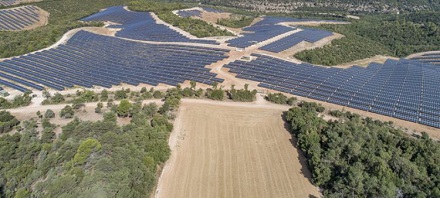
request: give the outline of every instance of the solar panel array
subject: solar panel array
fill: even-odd
[[[243,30],[250,32],[244,33],[242,37],[235,38],[227,41],[228,45],[234,47],[245,48],[264,41],[269,39],[296,29],[295,27],[289,27],[278,24],[284,22],[304,22],[308,21],[329,22],[341,22],[339,21],[316,20],[310,19],[298,19],[283,17],[271,17],[269,16],[249,27],[243,28]],[[305,33],[300,33],[296,36],[306,41],[315,42],[323,38],[331,35],[329,31],[315,29],[305,28]],[[300,42],[299,39],[294,39],[292,35],[292,37],[284,38],[284,41],[276,42],[272,45],[267,46],[264,50],[271,51],[279,52],[287,49]]]
[[[10,6],[16,4],[16,0],[0,0],[0,6]]]
[[[38,22],[39,20],[39,8],[35,6],[27,5],[29,6],[24,6],[16,8],[10,9],[6,9],[0,10],[0,31],[10,31],[21,30],[26,27],[30,26]]]
[[[387,60],[384,64],[372,63],[366,68],[356,66],[346,69],[314,66],[306,63],[298,64],[262,55],[252,54],[258,58],[251,61],[238,60],[224,66],[234,73],[238,73],[237,77],[260,82],[259,86],[292,94],[376,113],[435,127],[440,128],[440,70],[433,65],[404,59],[398,60]]]
[[[271,52],[278,53],[288,49],[292,47],[301,42],[306,41],[312,43],[316,42],[322,39],[333,35],[333,33],[328,31],[316,29],[306,28],[304,28],[303,31],[298,32],[290,35],[278,40],[266,45],[262,47],[260,47],[260,49]]]
[[[245,28],[242,30],[249,31],[248,33],[244,33],[241,37],[234,38],[227,41],[228,45],[234,47],[245,48],[264,41],[269,39],[296,29],[296,28],[272,24],[265,24],[261,25],[255,25]]]
[[[423,54],[423,55],[411,58],[411,59],[416,60],[427,63],[436,64],[440,64],[440,52],[435,53]]]
[[[115,28],[123,28],[115,34],[116,36],[126,38],[141,40],[163,42],[190,42],[194,43],[215,44],[219,44],[213,40],[191,39],[170,28],[163,24],[157,24],[155,20],[149,12],[137,12],[129,11],[120,6],[115,7],[110,7],[105,10],[85,18],[81,21],[110,21],[122,25],[115,25],[109,26]]]
[[[96,85],[108,88],[121,83],[136,85],[144,83],[156,86],[160,83],[175,85],[182,83],[186,80],[193,80],[201,83],[210,84],[224,80],[216,78],[216,74],[210,72],[205,66],[226,58],[225,54],[227,50],[212,48],[166,44],[146,44],[107,36],[99,35],[84,31],[79,31],[67,43],[48,50],[14,58],[0,62],[0,84],[16,89],[23,92],[28,89],[24,87],[42,90],[44,86],[58,90],[62,90],[67,87],[80,86],[89,88]]]
[[[203,7],[202,9],[207,12],[216,13],[225,13],[223,11],[211,8],[207,7]]]
[[[177,13],[179,16],[184,18],[196,16],[199,17],[201,17],[202,12],[199,10],[179,10]]]

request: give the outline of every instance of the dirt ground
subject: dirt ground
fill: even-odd
[[[374,62],[382,64],[388,59],[391,59],[398,60],[399,58],[388,56],[376,55],[376,56],[369,58],[358,60],[351,62],[343,64],[341,64],[333,67],[342,68],[348,68],[355,65],[358,66],[366,67],[367,66],[371,63]]]
[[[319,196],[318,188],[312,185],[309,179],[310,173],[303,158],[285,127],[281,118],[282,110],[275,110],[266,108],[244,107],[231,106],[227,104],[203,104],[184,101],[182,105],[175,124],[175,129],[170,138],[170,145],[172,149],[172,155],[163,170],[156,192],[155,197],[171,198],[186,197],[196,198],[215,197],[274,197],[281,198]]]

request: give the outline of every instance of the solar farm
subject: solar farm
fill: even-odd
[[[235,77],[261,82],[258,86],[270,89],[327,102],[393,117],[439,128],[440,124],[440,99],[438,95],[440,90],[439,84],[439,69],[433,65],[402,59],[398,61],[394,60],[387,60],[384,64],[372,63],[367,68],[357,67],[352,67],[348,69],[328,68],[311,65],[306,63],[298,64],[262,55],[252,54],[258,58],[250,62],[238,60],[225,66],[230,72],[239,74]]]
[[[120,28],[121,30],[117,32],[116,36],[119,37],[132,39],[139,40],[154,41],[163,42],[192,42],[210,44],[217,44],[216,40],[191,39],[172,29],[163,24],[158,24],[154,18],[152,17],[152,13],[146,12],[135,12],[126,10],[123,6],[117,6],[115,7],[110,7],[103,11],[85,18],[81,21],[94,21],[111,22],[119,24],[117,25],[110,25],[109,28]]]
[[[28,5],[10,9],[6,9],[0,10],[0,31],[17,31],[21,30],[28,29],[34,26],[38,26],[38,23],[41,22],[41,14],[42,10],[36,6]]]
[[[417,56],[410,58],[413,60],[417,60],[421,62],[433,64],[440,65],[440,52],[431,52],[433,53],[428,53],[418,56]]]
[[[254,81],[261,90],[273,90],[313,99],[435,127],[440,128],[439,70],[437,66],[440,55],[435,53],[414,58],[413,59],[387,60],[384,64],[372,63],[365,68],[357,66],[344,69],[324,67],[283,59],[273,54],[265,56],[265,52],[278,53],[282,52],[304,42],[312,44],[333,35],[331,32],[314,28],[293,26],[288,23],[314,21],[312,20],[277,17],[264,17],[256,23],[243,29],[243,34],[228,40],[201,39],[191,37],[155,18],[153,13],[145,12],[132,12],[121,6],[115,6],[82,19],[83,22],[95,21],[108,22],[105,28],[117,29],[115,35],[106,35],[80,30],[65,42],[44,50],[0,61],[0,84],[19,91],[51,89],[60,91],[76,87],[92,88],[96,86],[107,88],[119,85],[127,85],[136,86],[144,84],[154,86],[161,84],[175,86],[191,80],[204,84],[223,83],[227,78],[219,70],[223,67],[237,81]],[[193,10],[187,10],[183,15],[198,14]],[[203,8],[206,12],[222,12],[213,9]],[[249,55],[253,58],[249,62],[241,59]],[[27,6],[21,9],[32,10],[38,8]],[[236,48],[250,49],[241,51]],[[211,65],[218,65],[217,69]]]
[[[15,0],[0,0],[0,6],[9,6],[14,5],[18,2]]]

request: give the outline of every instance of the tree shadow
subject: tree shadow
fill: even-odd
[[[286,112],[285,112],[282,114],[282,118],[284,122],[284,128],[289,132],[291,136],[290,141],[291,145],[295,148],[295,150],[297,153],[298,159],[300,163],[301,167],[301,174],[303,174],[309,181],[309,182],[313,184],[312,175],[312,174],[308,166],[307,159],[305,156],[305,155],[298,145],[298,141],[296,137],[292,134],[290,125],[286,119],[285,116],[286,116]],[[315,196],[311,195],[308,197],[312,196],[313,197]]]

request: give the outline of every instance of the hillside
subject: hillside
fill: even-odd
[[[438,10],[440,5],[440,1],[420,0],[404,0],[400,1],[396,0],[343,0],[269,0],[271,1],[263,0],[205,0],[204,3],[215,5],[221,5],[234,7],[247,9],[256,11],[269,12],[290,12],[296,10],[318,10],[325,11],[334,10],[354,12],[377,12],[382,13],[402,11],[432,10]]]

